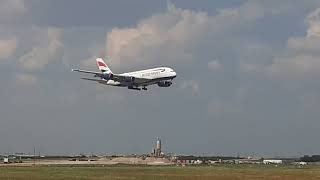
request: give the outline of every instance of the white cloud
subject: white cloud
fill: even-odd
[[[88,57],[90,58],[84,58],[84,59],[80,61],[80,64],[81,68],[92,69],[97,69],[97,67],[95,59],[99,57],[102,57],[109,66],[109,61],[108,57],[104,57],[104,53],[100,53],[104,51],[103,45],[99,44],[94,44],[93,46],[89,48],[89,53],[92,54]]]
[[[111,64],[116,65],[130,65],[146,63],[154,63],[158,61],[164,62],[168,61],[173,62],[192,62],[192,50],[208,36],[212,36],[217,33],[223,33],[227,30],[232,30],[232,27],[240,26],[258,19],[264,16],[265,13],[263,8],[259,2],[249,1],[238,8],[228,9],[221,9],[216,16],[210,16],[205,12],[201,12],[177,8],[172,4],[168,4],[168,10],[164,13],[158,14],[139,22],[136,27],[128,28],[115,28],[107,34],[106,45],[107,55],[111,57]]]
[[[307,31],[307,37],[317,36],[318,38],[320,35],[320,8],[319,8],[314,11],[310,13],[306,19],[307,22],[309,26],[309,29]]]
[[[320,37],[314,36],[315,35],[310,35],[307,37],[293,37],[289,39],[287,44],[289,48],[301,51],[319,51],[320,49]]]
[[[16,50],[17,46],[17,40],[16,38],[13,38],[9,39],[5,39],[1,40],[0,38],[0,63],[3,60],[5,60],[14,54]]]
[[[21,57],[20,57],[19,61],[20,65],[23,69],[32,70],[42,69],[44,67],[49,63],[49,55],[47,49],[48,48],[41,48],[38,47],[34,48],[29,52]]]
[[[318,8],[307,16],[305,20],[307,22],[308,26],[308,28],[306,32],[306,36],[304,37],[293,37],[289,38],[288,43],[288,48],[291,48],[295,50],[316,50],[316,51],[320,50],[320,8]]]
[[[97,66],[95,62],[96,57],[97,58],[96,56],[93,56],[87,59],[85,59],[80,61],[80,65],[82,68],[93,69],[97,68]]]
[[[51,61],[58,51],[63,45],[61,41],[61,30],[60,30],[56,28],[49,28],[45,30],[47,34],[45,38],[40,41],[44,41],[43,45],[37,46],[27,53],[19,58],[19,64],[21,68],[28,70],[37,70],[42,69],[48,65],[50,61]]]
[[[0,22],[1,26],[2,26],[0,30],[1,30],[8,27],[5,26],[16,25],[20,25],[22,21],[23,22],[26,22],[22,19],[28,19],[26,18],[27,10],[24,0],[1,0],[0,3]]]
[[[267,74],[274,77],[292,78],[303,77],[309,77],[309,75],[313,75],[320,72],[320,52],[319,54],[320,46],[320,8],[319,8],[309,14],[306,18],[306,22],[308,23],[308,29],[305,31],[307,32],[305,37],[292,37],[288,39],[287,46],[288,55],[284,57],[275,57],[273,62],[274,63],[267,67]]]
[[[295,78],[296,76],[297,75],[301,77],[314,74],[315,73],[319,73],[320,69],[320,61],[319,56],[303,55],[298,55],[293,57],[287,58],[275,58],[273,64],[267,68],[268,72],[270,76],[280,77],[291,78]]]
[[[28,86],[33,86],[38,84],[38,80],[34,75],[22,73],[21,74],[17,74],[16,77],[16,83],[17,85]]]
[[[1,0],[0,3],[0,19],[9,18],[13,16],[25,13],[27,9],[26,8],[24,2],[24,0]]]
[[[48,37],[49,41],[48,50],[49,55],[52,55],[56,53],[59,48],[63,46],[61,40],[61,30],[57,28],[48,28]]]

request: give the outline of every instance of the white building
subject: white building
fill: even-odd
[[[202,164],[203,162],[204,161],[197,159],[199,160],[194,161],[194,164]]]
[[[209,160],[208,163],[211,164],[217,164],[221,162],[219,161]]]
[[[281,164],[284,162],[282,160],[272,159],[265,159],[267,160],[263,160],[263,164]]]
[[[295,162],[292,164],[297,165],[303,166],[308,164],[306,163],[308,162],[301,162],[303,161],[299,162]]]

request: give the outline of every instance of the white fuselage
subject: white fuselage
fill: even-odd
[[[141,82],[138,83],[141,84],[141,83],[147,85],[155,84],[160,81],[165,80],[171,80],[176,77],[176,73],[172,68],[166,67],[158,67],[160,68],[155,68],[137,71],[119,74],[119,75],[137,78],[138,79],[145,79]],[[108,80],[107,85],[120,86],[127,86],[127,84],[124,84],[116,81],[110,80]]]

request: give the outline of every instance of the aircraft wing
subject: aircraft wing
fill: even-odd
[[[82,70],[78,69],[72,69],[72,71],[86,73],[90,74],[94,74],[96,78],[97,77],[103,77],[103,73],[99,72],[91,71]]]
[[[121,82],[125,82],[131,80],[129,79],[134,78],[134,83],[139,84],[143,83],[147,81],[149,81],[149,79],[141,78],[134,77],[126,75],[114,74],[113,75],[111,79],[115,81]]]
[[[93,81],[103,84],[107,84],[108,81],[102,79],[98,79],[88,78],[83,77],[83,78],[80,79]]]
[[[121,82],[119,83],[126,82],[130,82],[131,78],[134,78],[134,83],[138,85],[145,83],[149,81],[149,79],[133,77],[128,75],[116,74],[112,74],[111,78],[110,79],[114,81]],[[99,77],[104,78],[104,74],[101,72],[90,71],[78,69],[72,69],[72,71],[85,73],[90,74],[94,74],[95,77]],[[98,79],[84,78],[80,78],[82,79],[94,81],[98,81],[96,82],[102,81],[99,83],[106,83],[107,81],[102,79],[100,80],[101,79],[96,80]]]

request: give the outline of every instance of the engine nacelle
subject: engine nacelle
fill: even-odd
[[[125,82],[129,83],[133,83],[135,79],[135,78],[130,76],[126,76],[124,80],[125,80]]]
[[[168,87],[172,85],[172,82],[170,81],[160,81],[162,82],[158,82],[158,86],[161,87]]]
[[[104,78],[102,79],[109,80],[113,78],[113,74],[111,73],[106,73],[105,75],[104,73],[102,77]]]

